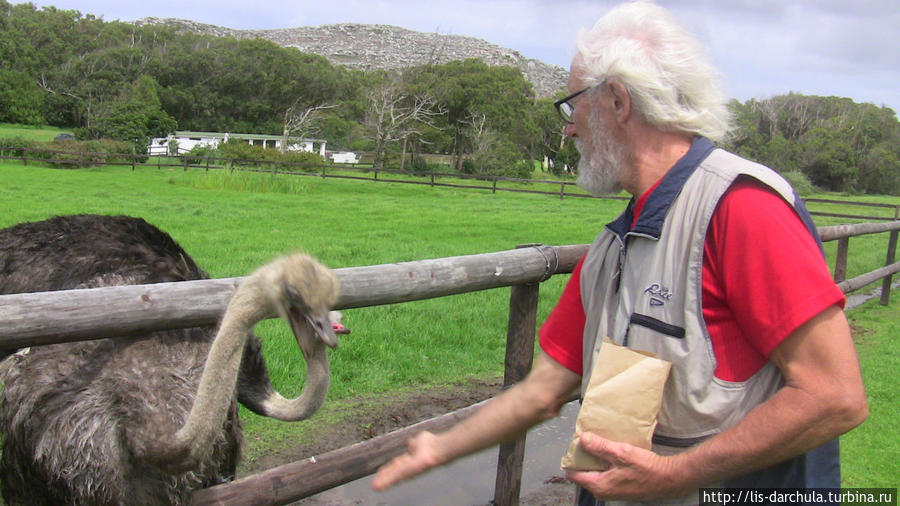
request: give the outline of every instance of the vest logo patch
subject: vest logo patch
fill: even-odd
[[[669,288],[665,287],[659,283],[653,283],[643,291],[650,296],[650,306],[662,306],[672,298],[673,294]]]

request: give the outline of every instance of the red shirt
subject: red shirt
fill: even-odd
[[[715,377],[728,381],[745,381],[764,365],[773,349],[805,322],[831,305],[844,304],[845,296],[834,282],[818,246],[791,205],[763,184],[751,179],[739,179],[724,195],[712,217],[706,238],[702,271],[702,310],[717,363]],[[586,318],[580,296],[580,275],[583,257],[576,267],[558,303],[539,331],[540,343],[544,352],[575,373],[582,374],[582,338]],[[635,201],[634,214],[638,216],[652,188]]]

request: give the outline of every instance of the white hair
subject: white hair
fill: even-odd
[[[582,30],[577,39],[578,55],[573,66],[577,66],[586,85],[597,84],[604,79],[613,79],[622,83],[628,91],[635,109],[645,121],[663,130],[685,132],[704,136],[714,141],[722,140],[729,130],[730,116],[726,98],[719,83],[719,73],[711,63],[704,49],[693,35],[676,22],[665,9],[647,1],[638,1],[621,5],[608,12],[590,30]]]

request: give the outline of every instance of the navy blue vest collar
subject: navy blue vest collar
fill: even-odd
[[[615,220],[606,226],[622,239],[629,232],[658,239],[667,213],[672,203],[679,194],[688,178],[713,150],[715,146],[709,139],[696,135],[689,150],[663,177],[658,185],[649,196],[634,228],[630,230],[630,225],[633,220],[633,208],[635,201],[634,196],[623,213]]]

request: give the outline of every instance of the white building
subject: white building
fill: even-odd
[[[231,139],[238,139],[243,140],[250,144],[270,148],[281,149],[282,136],[272,135],[179,131],[164,138],[153,138],[148,149],[148,155],[168,155],[170,143],[177,146],[177,154],[182,154],[191,151],[194,147],[203,145],[213,148],[217,148],[220,142],[225,142]],[[324,158],[326,141],[319,139],[302,139],[286,147],[288,151],[295,151],[316,152]]]
[[[331,159],[333,163],[338,164],[355,164],[359,163],[356,153],[352,152],[335,152],[328,155]]]

